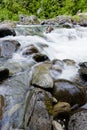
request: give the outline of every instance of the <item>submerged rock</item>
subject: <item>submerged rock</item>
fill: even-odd
[[[26,56],[36,53],[40,52],[39,51],[35,46],[31,44],[31,45],[25,47],[23,50],[22,54]]]
[[[76,104],[79,106],[80,106],[86,103],[86,93],[85,88],[70,81],[62,79],[58,79],[60,80],[55,80],[54,82],[53,95],[58,101],[62,102],[66,102],[70,104],[72,106]]]
[[[77,63],[73,60],[69,59],[64,59],[63,62],[67,64],[65,65],[75,65]]]
[[[20,46],[20,43],[18,41],[14,40],[2,40],[4,41],[0,41],[0,57],[11,57],[13,53],[17,51]]]
[[[47,62],[43,62],[45,63],[36,64],[38,65],[34,66],[32,72],[33,70],[32,74],[33,72],[32,77],[32,83],[31,81],[32,85],[46,89],[51,88],[53,88],[53,80],[50,74],[50,70],[49,70],[51,66],[51,63]]]
[[[24,123],[24,128],[27,130],[51,130],[52,124],[51,125],[52,120],[52,116],[50,111],[52,111],[49,109],[52,109],[51,102],[52,104],[52,97],[50,93],[38,88],[34,89],[29,93],[27,100],[27,103],[25,116]]]
[[[54,80],[58,79],[59,75],[61,74],[63,69],[64,69],[64,65],[63,61],[55,59],[55,60],[52,61],[52,65],[50,71],[51,75]]]

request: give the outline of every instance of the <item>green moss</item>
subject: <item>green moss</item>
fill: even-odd
[[[53,105],[52,98],[48,98],[50,97],[46,94],[45,100],[45,104],[48,112],[50,114],[48,115],[53,115]]]
[[[72,17],[75,21],[76,19],[76,22],[79,22],[80,21],[80,17],[77,15],[75,15]]]

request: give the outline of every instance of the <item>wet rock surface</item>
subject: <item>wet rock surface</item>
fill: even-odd
[[[78,112],[77,112],[70,117],[70,119],[68,129],[71,130],[86,130],[87,128],[87,110],[82,110]]]
[[[48,62],[44,62],[46,63],[37,64],[39,65],[34,66],[33,70],[32,79],[32,84],[36,86],[40,87],[44,89],[51,88],[53,88],[53,82],[52,78],[50,74],[50,70],[49,70],[51,66],[52,65]]]
[[[9,24],[0,24],[0,38],[11,35],[14,36],[16,36],[16,33],[14,29],[9,26]]]
[[[70,81],[62,79],[58,80],[55,80],[54,83],[53,94],[54,96],[58,101],[67,102],[72,106],[76,104],[78,104],[78,106],[80,106],[86,103],[86,93],[85,88],[74,83]]]
[[[86,81],[87,81],[87,62],[84,62],[79,64],[80,66],[79,73],[82,79]]]
[[[31,44],[31,45],[25,47],[23,50],[22,54],[26,56],[36,53],[40,52],[39,51],[35,46]]]
[[[51,106],[52,102],[51,104],[52,101],[52,97],[51,94],[43,90],[39,89],[35,88],[37,89],[32,90],[29,94],[28,100],[28,104],[26,109],[25,118],[25,122],[24,124],[25,130],[29,129],[30,130],[51,130],[52,124],[51,125],[52,119],[52,117],[49,113],[51,108],[49,108],[53,106]],[[29,96],[32,95],[31,97]],[[47,109],[48,107],[48,111]]]
[[[45,54],[38,53],[33,55],[33,59],[37,62],[40,62],[49,61],[48,55],[47,57]]]
[[[20,39],[20,43],[15,40],[11,40],[10,38],[0,41],[0,81],[1,79],[0,86],[0,129],[3,130],[68,130],[66,129],[73,130],[77,129],[82,130],[87,127],[87,122],[86,109],[84,110],[83,106],[87,101],[87,93],[85,88],[87,88],[86,79],[85,81],[80,75],[87,75],[86,71],[87,67],[87,62],[80,63],[78,66],[74,60],[70,59],[59,60],[59,59],[50,60],[48,56],[50,56],[45,53],[45,49],[47,49],[50,47],[45,43],[48,39],[41,37],[43,42],[42,43],[38,42],[35,44],[33,44],[33,40],[24,42],[22,47],[21,39],[18,37],[16,37]],[[66,25],[66,23],[69,23],[65,28],[71,27],[70,22],[72,23],[71,19],[65,20],[61,18],[56,20],[49,20],[42,23],[43,25],[46,24],[58,25],[58,24],[62,25]],[[72,77],[74,70],[78,70],[79,67],[79,71]],[[22,23],[26,21],[26,17],[20,20],[25,20],[20,22]],[[48,33],[50,33],[53,29],[48,28]],[[30,22],[35,22],[32,16]],[[36,27],[36,31],[40,31]],[[26,36],[29,38],[30,36]],[[26,44],[29,42],[30,44]],[[38,37],[39,40],[39,34]],[[37,38],[37,36],[34,37]],[[73,69],[73,71],[70,70]],[[68,76],[71,75],[71,77]],[[50,34],[45,34],[48,35]],[[17,56],[16,54],[17,51]]]
[[[12,40],[3,40],[1,41],[0,42],[0,57],[3,57],[10,58],[8,57],[12,58],[10,57],[14,54],[13,53],[17,51],[20,46],[20,43],[18,41]]]

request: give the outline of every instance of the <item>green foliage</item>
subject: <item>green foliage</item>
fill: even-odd
[[[38,1],[34,0],[0,0],[0,20],[7,20],[9,19],[14,20],[18,20],[19,15],[21,14],[32,15],[32,14],[37,16],[42,19],[47,18],[52,18],[56,16],[64,14],[69,15],[71,14],[74,15],[76,14],[78,10],[85,11],[86,13],[87,9],[87,3],[86,5],[87,0],[49,0],[51,1],[47,0],[36,0]]]

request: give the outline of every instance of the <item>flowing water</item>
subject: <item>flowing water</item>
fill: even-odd
[[[71,59],[75,61],[76,63],[83,62],[87,61],[87,28],[77,26],[77,27],[70,29],[55,27],[54,25],[54,30],[50,33],[46,33],[46,30],[47,26],[34,26],[30,25],[32,26],[23,25],[25,26],[18,25],[16,29],[16,31],[18,36],[14,37],[7,37],[10,38],[15,39],[19,41],[21,44],[21,48],[22,48],[30,44],[34,44],[41,52],[47,55],[50,59],[50,60],[57,59],[63,60],[64,59]],[[73,77],[77,74],[78,69],[73,67],[66,67],[65,65],[65,68],[60,78],[64,78],[69,79]],[[24,58],[21,54],[21,51],[19,51],[19,52],[13,55],[13,59],[18,61],[19,63],[19,60],[24,60]],[[27,60],[26,58],[25,60]],[[47,45],[49,46],[46,46]]]
[[[17,52],[13,54],[13,56],[10,60],[10,62],[15,62],[15,61],[21,64],[26,63],[27,63],[28,59],[22,55],[22,48],[26,47],[28,45],[33,44],[38,48],[40,52],[45,54],[51,59],[49,60],[58,59],[62,60],[65,59],[71,59],[75,61],[76,63],[83,62],[87,61],[87,28],[79,27],[78,26],[74,28],[70,29],[61,28],[57,27],[54,27],[54,30],[50,33],[46,33],[46,30],[47,26],[29,26],[23,25],[25,26],[19,25],[15,28],[17,35],[18,36],[12,37],[14,36],[9,36],[1,39],[11,39],[18,40],[21,45],[21,47]],[[29,74],[24,73],[23,76],[22,78],[21,76],[21,80],[19,83],[18,79],[20,79],[20,75],[18,75],[18,77],[12,79],[11,82],[9,79],[8,83],[0,86],[0,94],[4,95],[8,104],[5,111],[3,120],[2,121],[3,127],[2,125],[2,130],[12,130],[10,124],[12,124],[14,122],[17,126],[21,126],[21,120],[23,119],[24,107],[25,107],[24,104],[25,101],[24,96],[28,89],[29,79],[27,84],[27,82],[26,82],[29,75]],[[77,73],[78,69],[78,64],[77,67],[71,66],[64,66],[64,69],[62,73],[59,78],[69,79],[74,77]],[[13,81],[15,83],[12,85]],[[20,85],[21,81],[23,83]],[[16,115],[19,114],[18,116]],[[23,84],[23,88],[22,86]],[[25,89],[24,87],[25,85]],[[18,117],[19,115],[19,119]]]

